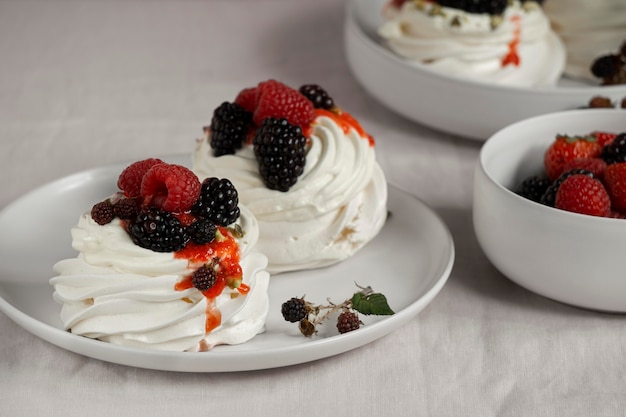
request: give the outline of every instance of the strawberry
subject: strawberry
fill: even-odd
[[[596,141],[602,146],[605,146],[611,144],[617,135],[616,133],[597,131],[591,133],[596,137]]]
[[[622,162],[608,165],[604,175],[604,182],[609,194],[614,210],[621,213],[626,213],[626,162]]]
[[[147,159],[135,162],[125,168],[119,176],[117,184],[119,189],[123,191],[126,196],[132,198],[141,196],[141,183],[146,172],[153,166],[163,162],[160,159],[154,158]]]
[[[298,91],[286,85],[275,80],[269,80],[259,84],[256,90],[256,107],[253,116],[253,121],[259,127],[265,119],[269,117],[278,118],[285,118],[290,124],[297,125],[304,129],[314,118],[314,108],[312,102]]]
[[[611,201],[608,193],[601,182],[588,176],[580,174],[576,174],[565,179],[560,186],[556,194],[555,205],[556,208],[573,212],[595,216],[606,217],[611,213]]]
[[[150,205],[169,212],[183,212],[190,209],[199,196],[201,189],[201,183],[195,174],[187,168],[180,165],[173,164],[161,163],[153,166],[147,171],[143,178],[141,185],[141,194],[146,204]]]
[[[583,169],[592,173],[597,179],[602,180],[607,164],[603,159],[599,158],[574,158],[565,163],[563,167],[562,173],[568,172],[577,169]]]
[[[257,87],[253,87],[251,88],[247,88],[239,92],[234,102],[239,105],[249,112],[254,112],[256,105],[256,93]]]
[[[563,171],[563,166],[570,160],[576,158],[594,158],[599,156],[603,147],[599,144],[594,135],[580,136],[557,135],[555,140],[548,149],[544,156],[544,165],[548,176],[551,180],[555,180]]]

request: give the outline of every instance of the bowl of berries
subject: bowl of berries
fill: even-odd
[[[626,120],[623,113],[604,109],[589,109],[559,112],[531,118],[513,124],[495,133],[483,144],[475,170],[473,204],[473,223],[478,242],[489,260],[502,274],[523,287],[551,299],[583,308],[618,313],[626,312],[626,259],[623,254],[626,243]]]

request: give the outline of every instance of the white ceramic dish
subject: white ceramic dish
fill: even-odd
[[[449,276],[454,260],[454,246],[450,233],[439,217],[417,199],[390,186],[389,209],[391,215],[379,236],[353,257],[337,265],[327,268],[273,276],[270,286],[270,311],[267,322],[267,331],[245,344],[234,346],[219,346],[208,352],[196,353],[151,351],[118,346],[73,335],[62,330],[59,317],[60,307],[52,299],[52,287],[47,283],[53,273],[51,267],[58,260],[76,255],[71,246],[70,230],[82,212],[114,191],[117,177],[125,165],[95,169],[70,176],[44,186],[24,196],[0,212],[0,298],[0,310],[28,331],[62,348],[100,360],[143,368],[190,372],[215,372],[253,370],[285,366],[320,359],[359,347],[392,332],[412,319],[438,294]],[[332,322],[319,327],[319,334],[310,339],[300,335],[296,325],[283,321],[279,306],[291,297],[305,295],[311,302],[322,303],[329,297],[335,301],[343,301],[357,290],[355,283],[369,285],[386,295],[395,315],[384,317],[363,317],[367,325],[349,334],[338,335]],[[185,163],[189,157],[164,157],[167,162]]]
[[[473,223],[479,243],[489,259],[504,275],[525,288],[552,299],[584,308],[612,312],[626,313],[626,259],[623,254],[626,243],[626,220],[588,216],[556,209],[528,200],[512,192],[526,177],[543,173],[543,155],[558,133],[583,134],[598,130],[626,132],[626,112],[607,110],[576,110],[535,117],[512,125],[498,132],[483,144],[475,172],[473,211]]]
[[[385,47],[376,30],[383,23],[381,11],[386,0],[351,0],[348,5],[345,24],[345,47],[348,63],[355,77],[365,90],[384,105],[403,116],[414,121],[442,131],[478,140],[484,140],[505,126],[530,117],[552,112],[579,108],[585,106],[593,96],[601,95],[617,101],[626,96],[626,85],[601,87],[566,79],[562,79],[556,87],[539,87],[529,88],[500,86],[439,74],[425,67],[410,65]]]

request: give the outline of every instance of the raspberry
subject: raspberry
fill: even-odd
[[[229,154],[234,154],[237,150],[241,148],[252,122],[252,113],[235,103],[224,102],[219,107],[215,109],[211,122],[210,129],[211,133],[210,138],[210,144],[215,156],[219,156]]]
[[[575,170],[583,170],[591,172],[594,176],[596,178],[600,180],[602,179],[607,166],[606,162],[600,158],[574,158],[566,163],[563,168],[563,172],[567,172]]]
[[[92,218],[96,223],[100,225],[104,225],[110,223],[115,217],[113,205],[107,200],[95,204],[92,208],[90,213]]]
[[[192,285],[200,291],[205,291],[209,289],[215,285],[217,281],[217,276],[215,271],[213,268],[206,266],[202,266],[195,270],[192,276]]]
[[[548,177],[553,181],[560,176],[563,171],[563,167],[570,159],[587,157],[591,158],[598,157],[602,150],[602,146],[599,144],[594,135],[580,136],[557,135],[556,139],[547,150],[544,156],[544,164]]]
[[[259,164],[259,172],[266,186],[270,189],[286,192],[296,183],[299,176],[303,173],[306,160],[306,139],[300,127],[292,125],[285,119],[267,118],[258,129],[253,142],[255,156]]]
[[[300,126],[302,128],[308,125],[314,118],[314,108],[312,103],[298,91],[287,86],[275,80],[271,80],[260,83],[256,90],[256,107],[253,116],[254,123],[258,126],[262,124],[265,119],[270,117],[287,119],[291,124]]]
[[[576,169],[564,173],[551,184],[546,190],[542,196],[540,202],[542,204],[553,207],[555,206],[555,202],[556,196],[558,189],[564,180],[570,176],[578,174],[586,175],[594,179],[594,177],[592,172],[580,169]]]
[[[116,216],[123,220],[129,220],[135,217],[139,212],[140,208],[140,204],[137,198],[123,198],[116,203],[113,208]]]
[[[486,1],[468,0],[438,0],[437,2],[442,6],[463,10],[469,13],[480,14],[501,15],[508,5],[508,0],[490,0]]]
[[[591,133],[596,137],[596,141],[603,147],[611,144],[614,140],[617,135],[616,133],[599,131],[598,131]]]
[[[613,209],[621,213],[626,213],[626,163],[615,163],[608,166],[605,172],[604,182],[612,202]]]
[[[306,317],[308,313],[307,311],[306,304],[303,298],[298,298],[294,297],[289,300],[283,303],[281,307],[281,312],[285,320],[293,323],[298,322]]]
[[[187,231],[190,237],[191,241],[195,243],[200,245],[210,243],[214,241],[217,229],[214,223],[207,219],[203,218],[198,218],[195,222],[188,226]]]
[[[241,91],[237,96],[234,102],[240,106],[244,109],[252,113],[256,107],[256,99],[257,87],[247,88]]]
[[[194,215],[208,219],[218,225],[227,226],[233,223],[238,219],[240,212],[238,205],[238,194],[236,189],[229,179],[219,179],[215,177],[207,178],[202,182],[200,196],[190,210]]]
[[[157,252],[174,252],[184,248],[189,239],[189,237],[184,227],[178,219],[171,213],[154,208],[140,212],[135,219],[131,221],[128,228],[128,232],[133,242],[139,246]]]
[[[180,165],[162,163],[152,166],[146,173],[142,181],[141,188],[141,195],[147,204],[171,212],[182,212],[189,210],[199,196],[201,186],[199,181],[195,174],[187,168]]]
[[[299,92],[312,102],[314,107],[323,109],[330,110],[334,107],[334,101],[324,89],[318,85],[312,84],[300,86]]]
[[[336,325],[339,333],[343,334],[357,329],[360,327],[360,321],[358,316],[356,313],[348,311],[343,311],[338,317]]]
[[[523,197],[536,202],[540,202],[542,196],[550,185],[551,184],[550,180],[544,177],[532,176],[525,179],[517,189],[516,193]]]
[[[581,174],[576,174],[570,176],[563,181],[556,194],[555,205],[556,208],[582,214],[604,217],[608,216],[611,211],[611,201],[608,193],[601,182],[597,180]]]
[[[118,179],[118,188],[124,192],[127,197],[141,197],[141,183],[146,172],[153,166],[163,162],[159,159],[153,158],[138,161],[130,165],[122,171]]]
[[[618,163],[619,162],[626,162],[626,133],[621,133],[615,136],[612,142],[603,147],[600,157],[608,164]]]

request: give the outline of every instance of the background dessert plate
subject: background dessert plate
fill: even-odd
[[[395,112],[414,121],[442,131],[482,141],[505,126],[529,117],[552,112],[579,108],[586,105],[593,96],[601,95],[618,101],[626,96],[626,85],[610,86],[603,87],[569,79],[563,78],[553,87],[516,87],[490,84],[437,73],[425,67],[409,63],[386,48],[377,31],[383,21],[381,10],[387,0],[351,0],[348,4],[344,31],[346,56],[354,76],[368,93]]]
[[[163,352],[123,347],[74,335],[62,330],[59,314],[61,308],[52,299],[53,288],[47,282],[54,274],[51,268],[57,260],[75,256],[71,243],[70,230],[82,212],[98,201],[115,191],[116,178],[127,163],[85,171],[58,180],[35,190],[12,203],[0,212],[0,301],[0,310],[26,330],[62,348],[93,358],[120,364],[152,369],[188,372],[225,372],[273,368],[312,361],[348,351],[373,341],[397,329],[415,317],[438,294],[450,274],[454,259],[454,245],[449,231],[440,218],[418,199],[394,187],[390,187],[388,206],[390,215],[380,234],[357,254],[342,263],[327,268],[283,274],[272,277],[270,285],[270,309],[265,332],[244,344],[232,346],[219,346],[208,352]],[[386,295],[395,315],[384,317],[364,317],[365,326],[353,332],[338,336],[333,323],[325,323],[314,338],[306,338],[300,335],[296,325],[284,321],[280,312],[281,303],[292,297],[306,295],[307,300],[320,304],[329,299],[340,302],[349,297],[356,291],[355,282],[363,286],[369,285]],[[189,165],[188,156],[165,157],[173,163]]]

